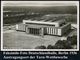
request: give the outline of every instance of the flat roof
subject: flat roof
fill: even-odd
[[[57,15],[53,14],[48,15],[50,14],[46,15],[45,15],[41,17],[35,17],[30,19],[26,18],[23,20],[30,21],[43,22],[51,22],[49,23],[53,22],[51,23],[56,22],[58,23],[63,21],[64,19],[64,15],[60,14],[62,15],[58,14],[55,14]]]

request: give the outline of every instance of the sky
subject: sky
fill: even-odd
[[[2,4],[4,6],[73,6],[77,5],[78,2],[72,1],[3,1]]]

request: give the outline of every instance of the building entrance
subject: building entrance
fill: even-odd
[[[36,28],[28,28],[29,30],[29,34],[39,35],[40,33],[40,29]]]

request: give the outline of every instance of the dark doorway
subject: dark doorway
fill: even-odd
[[[39,35],[40,33],[40,29],[36,28],[28,28],[29,30],[29,34]]]

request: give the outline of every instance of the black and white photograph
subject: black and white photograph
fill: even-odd
[[[5,50],[10,51],[79,51],[79,2],[77,1],[2,1],[1,6],[1,50],[3,51],[7,51]]]

